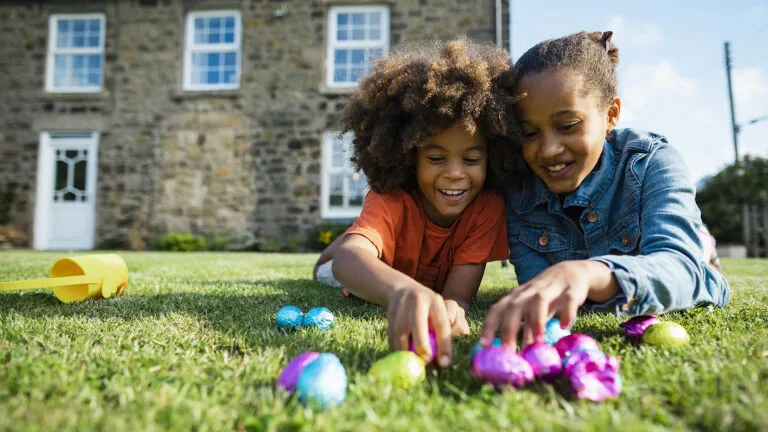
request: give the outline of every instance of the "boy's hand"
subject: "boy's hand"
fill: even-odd
[[[451,327],[451,332],[453,336],[465,336],[469,335],[470,331],[466,316],[466,310],[455,300],[446,298],[445,303],[447,314]]]
[[[549,268],[531,280],[515,289],[490,308],[481,331],[480,345],[487,346],[493,340],[497,327],[502,324],[501,340],[504,344],[514,348],[516,344],[518,334],[521,329],[521,322],[525,321],[524,343],[528,344],[544,331],[547,320],[559,311],[562,328],[570,328],[576,316],[579,306],[583,304],[587,298],[598,301],[605,301],[618,292],[618,284],[606,265],[597,261],[580,260],[561,262]]]
[[[451,334],[451,325],[448,318],[445,302],[441,296],[425,286],[416,283],[397,290],[390,295],[387,314],[389,343],[392,350],[408,350],[409,338],[413,336],[413,342],[419,356],[428,362],[432,360],[433,356],[437,356],[438,363],[442,368],[450,365],[452,357]],[[432,353],[429,341],[429,327],[435,332],[438,349],[438,353]]]

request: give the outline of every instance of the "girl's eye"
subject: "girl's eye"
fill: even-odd
[[[477,164],[482,162],[482,159],[480,158],[465,158],[464,161],[468,164],[472,165]]]
[[[582,122],[572,122],[574,123],[570,123],[563,125],[562,125],[558,128],[562,131],[567,132],[575,130],[581,123]]]
[[[528,140],[531,140],[536,138],[538,134],[536,131],[523,131],[523,137]]]
[[[427,156],[426,158],[429,162],[436,163],[442,162],[444,159],[444,157],[442,156]]]

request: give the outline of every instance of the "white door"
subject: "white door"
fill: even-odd
[[[98,133],[71,134],[45,133],[41,135],[38,163],[37,193],[35,218],[34,245],[35,249],[92,249],[94,245],[95,201],[97,165]]]

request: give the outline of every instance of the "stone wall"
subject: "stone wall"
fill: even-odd
[[[258,241],[301,239],[320,219],[320,158],[323,132],[336,129],[335,119],[349,92],[324,88],[326,23],[328,6],[338,4],[383,4],[365,0],[357,2],[237,0],[113,0],[70,3],[62,1],[0,2],[0,122],[0,184],[15,186],[18,197],[12,209],[13,223],[32,235],[39,136],[41,131],[100,130],[96,234],[97,242],[116,237],[126,240],[132,248],[145,248],[153,237],[173,230],[204,234],[220,231],[253,232]],[[242,12],[243,28],[241,88],[237,91],[182,92],[184,18],[189,11],[233,8]],[[44,89],[49,15],[56,13],[75,13],[101,12],[106,14],[106,39],[103,92],[98,94],[47,94]],[[407,41],[450,38],[464,34],[483,41],[494,38],[494,0],[390,0],[391,46]],[[275,16],[275,8],[283,6],[285,15]]]

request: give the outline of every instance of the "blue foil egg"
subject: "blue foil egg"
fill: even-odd
[[[294,329],[299,327],[303,324],[304,316],[303,312],[298,307],[294,306],[283,306],[277,313],[276,321],[279,328]]]
[[[552,345],[556,344],[560,339],[571,334],[571,331],[567,329],[562,329],[560,326],[561,324],[558,318],[553,317],[546,323],[545,330],[545,343]]]
[[[478,343],[477,343],[472,350],[470,354],[470,361],[474,360],[474,357],[484,348]],[[491,346],[501,346],[502,342],[500,338],[496,337],[492,343]]]
[[[324,307],[318,307],[309,310],[304,317],[303,325],[307,327],[315,327],[324,330],[328,330],[333,324],[334,320],[334,316],[330,310]]]
[[[312,405],[316,405],[324,409],[330,408],[338,405],[346,398],[347,384],[347,377],[345,369],[338,358],[334,355],[329,353],[323,353],[305,367],[299,378],[296,387],[296,391],[300,401],[305,404]]]

